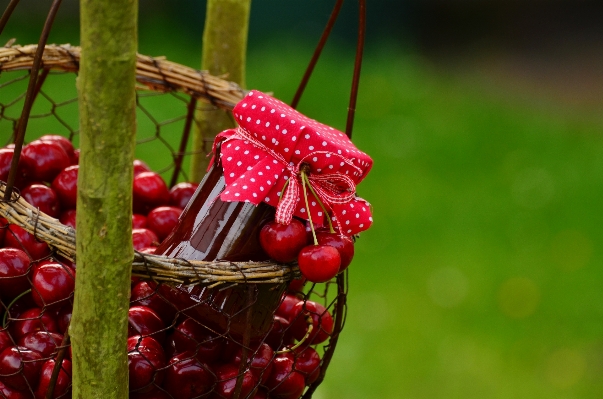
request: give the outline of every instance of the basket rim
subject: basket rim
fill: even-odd
[[[215,76],[204,70],[199,70],[167,60],[165,56],[155,57],[137,54],[136,69],[137,90],[147,90],[163,92],[178,92],[185,93],[196,99],[226,110],[232,110],[236,104],[246,95],[247,91],[242,89],[238,84],[224,79],[227,76]],[[68,44],[56,45],[45,45],[40,70],[51,70],[78,73],[81,51],[80,47]],[[8,71],[31,70],[33,66],[37,45],[15,45],[8,47],[0,47],[0,72]]]

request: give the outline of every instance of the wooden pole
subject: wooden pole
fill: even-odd
[[[78,183],[76,238],[77,272],[73,314],[70,330],[73,354],[73,397],[79,399],[126,399],[128,395],[128,368],[126,346],[131,267],[133,256],[131,231],[133,163],[135,139],[135,75],[137,40],[138,0],[81,0],[81,61],[77,83],[79,99],[81,156]]]
[[[227,75],[227,79],[245,87],[245,72],[247,41],[251,0],[208,0],[203,38],[202,61],[201,68],[215,75]],[[211,151],[214,137],[223,130],[234,127],[234,122],[229,112],[207,105],[203,105],[203,109],[196,112],[192,145],[193,155],[191,159],[191,169],[189,175],[192,181],[200,181],[205,174],[209,160],[206,155]]]

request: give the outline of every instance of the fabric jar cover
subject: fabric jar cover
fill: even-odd
[[[372,166],[372,159],[366,154],[358,150],[344,133],[305,116],[281,101],[259,91],[252,91],[234,107],[233,113],[240,127],[224,131],[217,136],[213,147],[221,143],[220,153],[226,186],[220,197],[224,201],[245,201],[257,205],[262,201],[277,208],[276,221],[287,225],[293,215],[308,221],[308,210],[315,225],[326,225],[325,216],[316,197],[307,189],[307,195],[310,210],[306,209],[300,169],[306,163],[309,167],[308,179],[310,183],[342,234],[352,235],[368,229],[372,223],[371,207],[367,201],[355,195],[355,186],[362,181]],[[288,179],[290,183],[282,190]]]

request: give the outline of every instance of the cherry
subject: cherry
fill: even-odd
[[[67,154],[72,161],[75,155],[74,153],[75,151],[74,147],[70,140],[63,136],[57,135],[45,135],[39,138],[40,141],[46,141],[55,142],[60,145]]]
[[[284,294],[280,303],[275,313],[277,315],[289,320],[291,320],[293,315],[293,310],[297,304],[302,301],[296,296],[291,294]]]
[[[58,375],[51,398],[56,399],[63,396],[71,389],[72,373],[72,365],[70,360],[64,359],[61,364],[61,368]],[[39,379],[38,386],[35,392],[35,399],[45,399],[47,391],[49,387],[56,361],[53,359],[49,359],[45,362],[44,362],[41,368]]]
[[[292,280],[291,281],[288,286],[287,291],[293,293],[302,293],[302,291],[307,281],[307,279],[306,278],[302,276],[301,278]]]
[[[63,339],[63,335],[57,333],[41,331],[36,331],[21,337],[18,342],[18,345],[30,349],[39,353],[45,358],[49,357],[56,352],[57,347],[61,345]]]
[[[32,280],[32,296],[37,305],[41,307],[48,306],[63,306],[65,300],[70,297],[75,287],[75,278],[73,270],[59,263],[54,262],[44,264],[35,269]]]
[[[62,146],[55,141],[46,141],[36,140],[23,147],[21,154],[23,161],[31,171],[31,179],[36,180],[50,182],[64,169],[72,164],[69,156],[62,147]]]
[[[160,386],[164,378],[165,374],[161,369],[165,367],[165,356],[162,346],[152,337],[130,336],[127,341],[129,378],[130,391],[136,391],[140,393],[144,393],[153,390],[155,386]]]
[[[132,393],[129,395],[129,399],[174,399],[173,397],[163,391],[159,389],[155,389],[150,392],[146,393]]]
[[[289,353],[284,353],[276,356],[273,362],[274,365],[272,373],[265,385],[270,389],[270,395],[280,398],[299,398],[305,389],[305,380],[303,375],[294,369],[294,361],[293,356]]]
[[[171,206],[163,206],[153,209],[147,216],[147,222],[148,228],[156,233],[160,241],[163,241],[171,232],[177,224],[183,209]]]
[[[59,217],[59,221],[64,225],[71,227],[75,229],[76,227],[76,210],[74,209],[69,209],[61,214]]]
[[[246,363],[255,378],[265,384],[271,373],[273,367],[272,362],[274,355],[273,349],[267,343],[263,343],[254,351],[248,351],[247,357],[252,357],[251,362],[247,358]],[[238,368],[242,359],[242,354],[243,348],[239,348],[234,358],[233,364],[236,365],[238,375]]]
[[[143,228],[147,228],[147,218],[145,215],[137,214],[132,214],[132,228],[134,229]]]
[[[38,240],[31,234],[19,226],[11,224],[9,227],[5,237],[5,247],[15,248],[23,250],[24,252],[28,254],[31,260],[38,260],[50,255],[50,249],[46,243]]]
[[[260,243],[265,252],[273,259],[279,262],[287,263],[295,260],[299,252],[307,243],[307,237],[303,223],[296,219],[293,219],[289,225],[284,225],[280,224],[275,221],[269,222],[264,225],[260,231]]]
[[[183,209],[184,209],[192,197],[198,187],[197,183],[182,182],[175,185],[170,189],[170,196],[169,205]]]
[[[290,323],[286,318],[276,315],[275,314],[272,327],[265,340],[265,342],[269,345],[275,350],[277,350],[290,344],[294,341],[290,329]]]
[[[17,341],[26,335],[37,331],[54,332],[58,332],[58,327],[52,315],[45,313],[41,308],[30,308],[17,317],[11,318],[11,322],[9,327],[12,337]]]
[[[177,309],[168,301],[159,294],[158,291],[157,283],[150,281],[140,281],[132,288],[130,301],[132,305],[146,306],[153,310],[159,316],[167,327],[173,324],[177,314]]]
[[[173,349],[175,354],[186,352],[192,352],[201,361],[205,363],[213,363],[219,358],[224,346],[224,342],[222,338],[209,330],[197,321],[191,318],[187,318],[175,328],[174,333],[169,337],[168,343]]]
[[[71,164],[74,165],[75,165],[79,164],[80,154],[80,149],[75,149],[74,152],[74,154],[71,160]]]
[[[33,184],[28,186],[21,191],[21,197],[35,208],[39,208],[40,211],[51,217],[55,218],[59,216],[61,203],[60,202],[56,192],[51,188],[42,184]]]
[[[12,388],[23,391],[37,386],[37,379],[42,363],[42,355],[25,347],[11,346],[0,353],[0,380]]]
[[[306,385],[309,385],[316,381],[320,373],[320,364],[321,360],[319,355],[316,350],[311,347],[305,347],[294,350],[295,354],[295,363],[294,368],[305,376],[306,380]]]
[[[156,246],[159,244],[157,235],[152,231],[148,229],[144,228],[141,228],[132,230],[133,246],[135,250],[138,250],[147,247]]]
[[[79,165],[72,165],[61,171],[52,182],[51,186],[57,194],[64,209],[75,209],[77,201],[77,185],[79,169]]]
[[[166,205],[169,201],[169,192],[167,187],[160,175],[154,172],[143,172],[134,177],[133,186],[133,202],[134,212],[145,214],[149,212],[150,210],[159,206]]]
[[[232,398],[234,394],[239,373],[239,366],[234,364],[227,364],[219,366],[216,370],[216,374],[218,382],[214,390],[214,397],[228,399]],[[239,398],[247,398],[257,386],[257,380],[253,373],[249,370],[245,370],[244,374]]]
[[[197,397],[210,391],[215,382],[215,377],[208,367],[208,366],[198,360],[193,352],[186,352],[178,355],[171,358],[167,369],[163,387],[172,397],[180,399],[189,399]]]
[[[20,391],[14,389],[6,385],[0,381],[0,397],[3,399],[30,399],[30,395],[27,393]]]
[[[328,281],[335,277],[339,271],[341,262],[341,258],[337,249],[328,245],[308,245],[299,252],[298,261],[300,271],[304,277],[308,280],[315,283],[320,283]]]
[[[137,159],[136,158],[133,162],[133,172],[134,176],[136,176],[144,172],[151,172],[150,168],[146,163],[141,160]]]
[[[164,343],[166,334],[165,331],[165,326],[163,322],[159,317],[151,308],[144,306],[131,306],[128,312],[128,337],[139,335],[146,336],[151,336],[160,343]]]
[[[0,180],[7,182],[9,173],[11,166],[14,153],[14,149],[2,148],[0,151]],[[23,161],[21,157],[18,162],[17,170],[17,174],[15,180],[15,185],[18,187],[24,187],[29,180],[31,172],[27,166]]]
[[[29,281],[27,277],[30,265],[30,259],[24,251],[14,248],[0,248],[0,298],[9,301],[30,288]]]
[[[350,237],[335,233],[332,233],[326,230],[316,232],[317,240],[320,245],[326,245],[331,246],[337,249],[340,255],[341,261],[339,272],[343,271],[348,267],[352,260],[354,255],[354,243]]]
[[[72,305],[70,304],[62,307],[57,313],[56,319],[58,328],[60,332],[64,334],[69,326],[72,315]]]
[[[14,344],[10,336],[6,330],[0,330],[0,352],[1,352],[8,347],[14,345]]]
[[[265,390],[261,389],[258,389],[252,399],[266,399],[268,398],[268,394]]]
[[[333,332],[334,322],[330,312],[322,305],[313,301],[307,300],[298,302],[295,306],[289,319],[292,327],[291,329],[295,339],[302,340],[308,330],[308,326],[304,316],[310,315],[312,320],[313,329],[306,341],[307,344],[318,344],[326,341]]]

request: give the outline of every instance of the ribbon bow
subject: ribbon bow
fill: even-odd
[[[343,133],[304,116],[278,100],[257,91],[253,91],[234,108],[234,115],[241,126],[220,133],[213,145],[221,144],[220,159],[224,172],[226,187],[220,198],[225,201],[246,201],[256,205],[263,201],[276,208],[276,220],[280,223],[289,224],[293,215],[307,220],[310,213],[313,222],[324,225],[324,210],[332,214],[332,218],[343,234],[355,234],[368,228],[372,222],[370,206],[366,201],[356,196],[356,186],[366,175],[372,165],[370,157],[357,149]],[[301,188],[301,169],[306,167],[309,186],[307,194],[310,209],[306,209]]]

